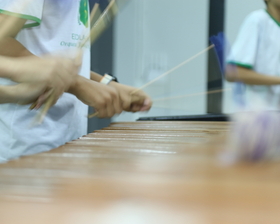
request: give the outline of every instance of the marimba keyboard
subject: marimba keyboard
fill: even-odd
[[[130,123],[114,123],[109,127],[95,132],[50,151],[31,156],[23,157],[0,166],[0,185],[1,197],[0,210],[2,214],[0,218],[1,223],[18,223],[25,224],[23,220],[34,213],[33,208],[43,206],[44,210],[37,210],[36,217],[43,223],[54,220],[59,224],[71,223],[76,224],[75,219],[67,220],[75,214],[81,218],[85,216],[94,223],[125,223],[125,216],[132,214],[131,223],[192,223],[196,224],[233,223],[245,224],[258,223],[280,223],[279,209],[280,205],[280,183],[278,179],[280,168],[279,163],[240,164],[225,166],[219,159],[219,153],[226,147],[224,135],[229,132],[229,123],[223,122],[134,122]],[[92,209],[91,215],[81,215],[85,211]],[[108,216],[113,219],[105,222]],[[34,224],[30,220],[26,220],[30,224]],[[61,214],[58,219],[57,212]],[[145,219],[146,215],[151,218]],[[119,217],[117,221],[114,216]]]

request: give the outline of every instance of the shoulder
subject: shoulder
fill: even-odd
[[[261,9],[254,11],[247,15],[243,23],[244,24],[249,25],[247,24],[252,25],[259,25],[263,23],[268,18],[269,18],[268,14],[265,9]]]

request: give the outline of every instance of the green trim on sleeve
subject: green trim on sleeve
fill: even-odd
[[[246,64],[233,61],[229,61],[226,63],[231,64],[242,67],[249,69],[253,69],[253,66],[251,65]]]
[[[28,20],[34,21],[34,23],[26,24],[22,27],[24,28],[28,28],[32,27],[39,26],[41,22],[41,19],[38,18],[33,16],[23,14],[15,13],[8,11],[0,9],[0,13],[7,15],[16,17]]]
[[[268,11],[269,10],[265,10],[268,14],[274,21],[280,28],[280,22],[275,19]]]

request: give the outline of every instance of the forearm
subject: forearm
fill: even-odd
[[[88,79],[82,76],[78,75],[77,76],[75,82],[74,81],[70,87],[67,92],[77,96],[77,95],[81,90],[82,92],[83,84],[84,83],[88,81]]]
[[[83,88],[89,81],[90,83],[90,80],[86,78],[80,75],[77,75],[75,82],[73,82],[73,83],[70,87],[67,92],[72,94],[75,95],[79,94],[82,90],[83,92]],[[96,75],[94,78],[97,80],[98,80],[99,76],[98,74],[96,73],[93,74]],[[95,81],[95,80],[94,79],[90,79],[93,81]],[[100,76],[101,77],[100,79],[101,81],[102,76]],[[92,71],[91,74],[92,74],[94,73]],[[97,83],[98,82],[100,81],[96,81]]]
[[[0,56],[0,77],[9,79],[15,81],[21,76],[23,76],[26,74],[30,75],[33,72],[32,69],[35,65],[34,66],[35,60],[34,62],[29,60],[32,57],[15,57],[17,58],[10,57]]]
[[[15,57],[32,56],[33,54],[29,51],[19,42],[15,39],[11,37],[6,37],[1,40],[0,41],[0,55],[4,56]]]
[[[11,58],[7,57],[0,56],[0,77],[11,79],[12,79],[12,78],[14,74],[14,64]]]
[[[17,67],[22,67],[22,70],[24,66],[22,66],[22,60],[17,59],[18,57],[31,56],[35,56],[30,52],[20,43],[16,40],[10,37],[7,37],[0,40],[0,77],[2,77],[12,79],[21,70]]]
[[[249,85],[280,85],[280,77],[275,76],[271,76],[258,73],[252,70],[247,69],[238,67],[232,71],[227,71],[226,75],[226,79],[231,82],[242,82]]]
[[[100,82],[103,77],[103,76],[95,72],[91,71],[91,80],[98,82]],[[113,86],[115,85],[113,84],[117,83],[115,81],[111,81],[108,85]]]
[[[21,43],[16,40],[16,37],[20,31],[21,31],[24,26],[26,22],[26,19],[24,19],[3,14],[0,14],[0,24],[2,24],[2,26],[0,26],[0,55],[5,56],[15,57],[28,56],[32,54],[21,44]]]
[[[13,94],[14,89],[13,86],[0,86],[0,104],[9,103],[14,103],[14,99]]]
[[[17,57],[32,56],[31,52],[26,49],[20,42],[15,39],[18,34],[23,27],[26,22],[26,20],[24,19],[12,17],[8,16],[9,15],[0,14],[0,24],[7,24],[7,23],[12,20],[16,20],[15,21],[9,28],[10,29],[6,29],[5,26],[0,26],[0,56],[13,57],[13,58]],[[0,69],[1,77],[5,76],[7,78],[11,78],[8,76],[12,73],[18,72],[19,69],[16,67],[20,66],[14,59],[2,57],[0,63]]]
[[[90,79],[97,82],[100,82],[103,76],[102,76],[99,74],[95,72],[91,71],[90,75]]]
[[[89,81],[89,79],[86,78],[82,76],[78,75],[75,82],[73,83],[67,92],[73,94],[73,95],[77,95],[81,90],[82,92],[83,85]],[[91,80],[96,82],[100,82],[100,81],[102,78],[102,76],[97,73],[96,73],[92,71],[91,70],[90,77],[90,81]]]

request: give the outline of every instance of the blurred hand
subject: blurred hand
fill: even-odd
[[[8,86],[4,86],[8,94],[7,95],[9,96],[9,100],[5,103],[14,103],[23,105],[32,103],[38,100],[40,97],[41,96],[47,94],[45,85],[38,84],[36,83],[27,82],[25,83],[21,83],[14,85]]]
[[[122,106],[119,95],[116,89],[110,86],[99,83],[85,78],[79,75],[78,81],[69,92],[73,94],[80,100],[87,105],[95,108],[98,113],[97,117],[102,118],[111,117],[115,115],[115,114],[119,114],[123,111]]]
[[[125,111],[131,112],[148,111],[152,106],[152,101],[150,97],[143,91],[141,90],[137,90],[136,88],[121,84],[114,82],[110,82],[109,85],[110,86],[114,87],[117,91],[119,95],[122,105],[122,109]]]
[[[68,91],[71,85],[76,81],[79,68],[81,64],[80,60],[77,60],[65,58],[51,56],[47,56],[40,58],[32,56],[28,57],[22,57],[16,58],[14,63],[15,67],[14,75],[11,77],[12,81],[19,83],[11,88],[15,88],[14,95],[17,104],[28,104],[36,101],[36,107],[38,108],[52,95],[54,95],[52,105],[54,105],[59,98],[63,93]]]

